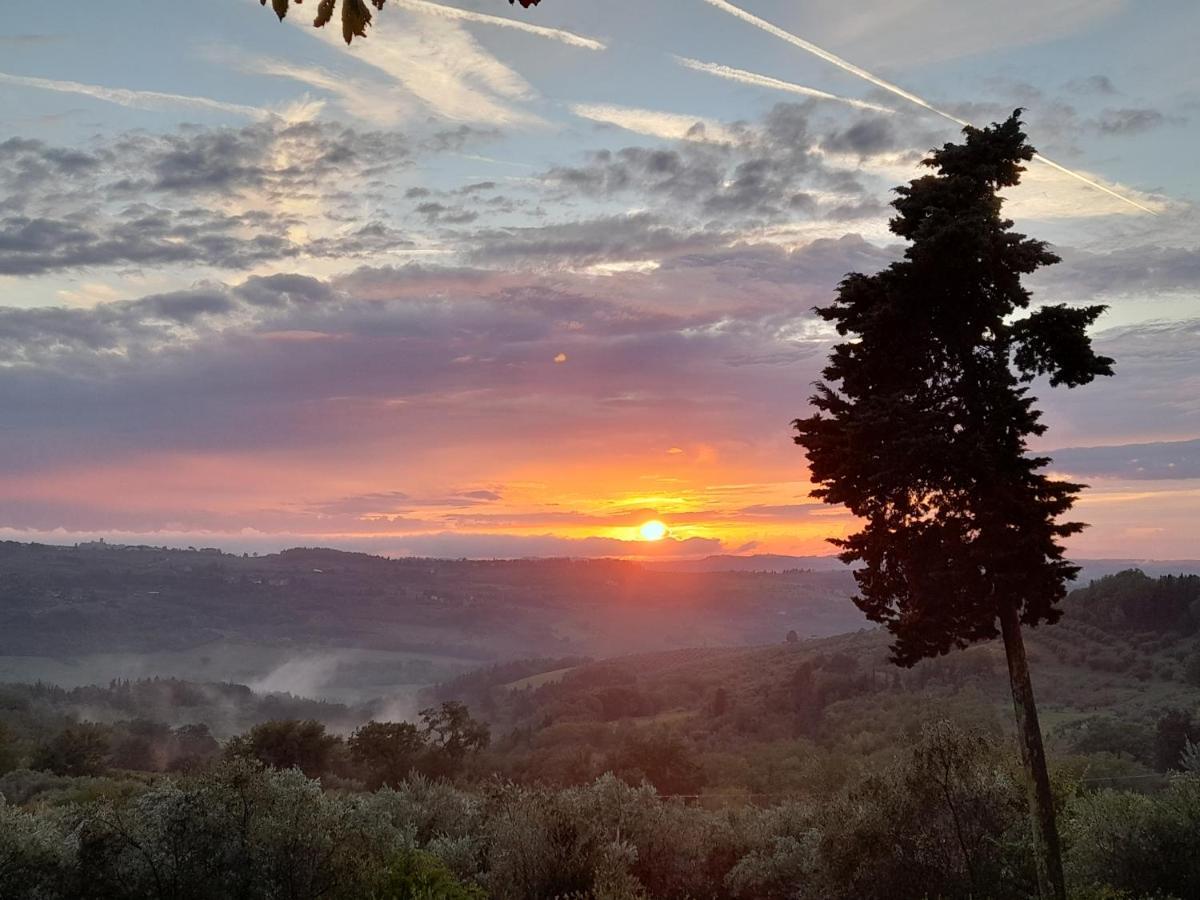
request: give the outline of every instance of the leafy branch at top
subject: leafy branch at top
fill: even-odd
[[[372,20],[372,14],[367,0],[341,0],[341,17],[343,38],[349,45],[355,36],[366,38],[366,30]],[[338,0],[319,0],[313,25],[319,28],[324,26],[332,20]],[[270,0],[273,10],[281,21],[286,16],[292,3],[300,6],[304,0]],[[510,5],[517,1],[525,8],[538,5],[541,0],[509,0]],[[369,0],[369,4],[377,10],[382,10],[386,0]],[[260,5],[265,6],[269,0],[260,0]]]

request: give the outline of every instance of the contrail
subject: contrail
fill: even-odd
[[[791,44],[862,79],[961,126],[971,126],[970,122],[936,107],[920,97],[816,45],[724,0],[704,0],[709,4]],[[1120,193],[1084,175],[1051,160],[1041,154],[1035,154],[1034,159],[1146,213],[1157,215],[1155,211]]]
[[[773,78],[759,74],[723,65],[705,62],[689,58],[674,56],[675,61],[684,67],[742,83],[784,91],[814,98],[839,102],[858,108],[892,114],[894,110],[869,102],[830,93],[813,88]]]
[[[154,109],[176,106],[181,106],[236,114],[264,120],[272,115],[270,111],[256,107],[214,100],[208,98],[150,91],[113,88],[70,81],[62,81],[0,73],[0,84],[8,84],[66,93],[73,93],[131,108]]]
[[[606,50],[606,45],[602,42],[560,29],[536,25],[522,21],[470,11],[423,0],[393,0],[398,5],[416,11],[456,20],[473,22],[518,30],[585,49],[596,50]]]

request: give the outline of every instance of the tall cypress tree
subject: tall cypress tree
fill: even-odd
[[[1065,897],[1052,797],[1021,627],[1056,622],[1067,584],[1079,570],[1065,559],[1061,540],[1085,526],[1061,520],[1083,486],[1047,477],[1041,470],[1050,460],[1028,454],[1028,437],[1046,432],[1027,383],[1046,374],[1051,385],[1077,386],[1112,372],[1112,360],[1095,354],[1086,331],[1105,307],[1045,306],[1024,315],[1032,301],[1020,278],[1058,260],[1045,243],[1014,232],[996,192],[1017,184],[1032,151],[1016,111],[1008,120],[985,129],[966,128],[964,142],[946,144],[923,163],[934,171],[899,188],[891,231],[910,242],[903,259],[874,275],[850,274],[841,283],[836,301],[817,312],[848,340],[835,346],[811,402],[817,412],[794,423],[810,463],[815,497],[843,505],[865,523],[861,531],[837,543],[847,563],[858,563],[856,603],[872,621],[884,624],[893,636],[892,659],[901,666],[1003,635],[1023,761],[1027,772],[1039,887],[1043,898]]]

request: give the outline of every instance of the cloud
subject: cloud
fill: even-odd
[[[1149,108],[1119,108],[1103,110],[1097,118],[1096,127],[1100,133],[1112,136],[1126,136],[1147,132],[1167,123],[1169,119],[1160,111]]]
[[[1065,89],[1073,93],[1087,95],[1114,95],[1118,92],[1113,82],[1108,76],[1099,74],[1073,79],[1065,85]]]
[[[908,145],[902,140],[894,124],[885,117],[863,118],[843,129],[836,130],[823,139],[821,145],[822,150],[835,153],[849,153],[864,158],[893,152],[901,148],[908,149]]]
[[[410,236],[372,213],[346,191],[407,167],[428,142],[411,143],[404,134],[358,131],[328,123],[270,121],[237,128],[187,128],[161,135],[125,135],[81,149],[56,148],[39,141],[11,139],[0,144],[0,187],[8,196],[0,206],[0,275],[34,275],[86,267],[203,265],[238,270],[269,261],[301,257],[351,257],[413,246]],[[454,137],[436,135],[430,140],[445,141]]]
[[[1105,252],[1088,251],[1069,247],[1057,249],[1064,261],[1039,274],[1036,284],[1045,285],[1045,294],[1082,300],[1095,296],[1161,298],[1164,294],[1200,291],[1200,247],[1177,247],[1137,243]]]
[[[566,30],[536,25],[523,21],[475,12],[424,0],[393,0],[394,4],[414,11],[455,20],[515,30],[572,46],[592,50],[605,50],[607,45],[597,40],[581,36]]]
[[[712,119],[658,111],[606,104],[574,104],[569,107],[573,114],[596,122],[613,125],[629,131],[669,140],[687,140],[721,142],[729,143],[740,139],[743,129],[729,127]]]
[[[933,104],[919,96],[856,65],[843,58],[740,8],[724,0],[706,0],[709,4],[774,36],[881,89],[961,126],[972,124],[964,119]],[[1066,167],[1040,154],[1035,154],[1035,160],[1061,174],[1078,181],[1131,207],[1147,213],[1154,213],[1156,210],[1136,200],[1127,192],[1110,186],[1099,179],[1083,172]]]
[[[842,526],[803,498],[803,462],[788,440],[788,420],[804,412],[803,396],[821,369],[832,335],[812,313],[847,271],[874,271],[895,257],[858,237],[787,247],[769,244],[703,245],[675,249],[652,271],[618,271],[603,277],[553,268],[522,271],[423,266],[371,268],[331,280],[282,274],[77,308],[3,309],[0,318],[1,524],[49,534],[54,530],[213,534],[205,543],[271,542],[365,546],[384,552],[451,555],[638,554],[641,546],[579,541],[655,515],[685,527],[715,523],[730,544],[821,538]],[[1117,358],[1119,377],[1076,391],[1046,393],[1047,420],[1062,443],[1101,433],[1128,444],[1165,426],[1191,441],[1200,433],[1200,347],[1195,323],[1103,333],[1098,349]]]
[[[1099,435],[1106,444],[1146,442],[1149,436],[1164,441],[1189,440],[1200,433],[1200,319],[1186,319],[1175,321],[1153,321],[1103,330],[1095,336],[1096,351],[1115,359],[1116,376],[1073,391],[1046,391],[1042,403],[1059,442],[1081,445],[1096,443]]]
[[[119,265],[158,267],[179,264],[207,264],[229,269],[248,268],[260,262],[298,255],[300,248],[278,235],[261,234],[249,241],[239,235],[247,219],[207,214],[178,214],[146,207],[131,207],[118,219],[93,228],[65,219],[13,216],[0,219],[0,275],[37,275],[58,270]]]
[[[1047,454],[1054,459],[1053,468],[1077,477],[1137,480],[1171,480],[1200,478],[1200,439],[1185,441],[1127,444],[1107,446],[1070,448],[1051,451]]]
[[[583,440],[620,408],[630,427],[661,428],[660,409],[704,383],[714,411],[735,409],[739,381],[750,392],[758,370],[816,360],[809,309],[847,270],[880,263],[885,258],[861,240],[818,242],[797,253],[774,247],[727,249],[700,242],[682,245],[668,232],[663,239],[677,252],[653,273],[628,272],[598,280],[588,275],[413,267],[365,270],[332,283],[298,275],[254,276],[234,286],[219,284],[85,307],[0,308],[0,415],[11,427],[0,440],[12,465],[39,443],[46,427],[91,435],[86,442],[58,441],[58,454],[108,445],[143,450],[339,446],[354,433],[363,447],[404,434],[408,454],[464,439],[479,426],[461,416],[482,403],[492,424],[517,419],[551,415],[555,431]],[[645,228],[628,249],[615,246],[605,232],[560,235],[572,253],[601,258],[641,247]],[[542,233],[506,250],[507,256],[546,253]],[[554,365],[558,353],[567,353],[571,365]],[[659,446],[677,445],[687,437],[677,434]],[[188,396],[186,415],[178,403]]]
[[[468,255],[473,261],[486,264],[586,267],[616,262],[651,260],[688,251],[713,249],[729,242],[730,236],[719,232],[709,233],[674,227],[663,217],[648,212],[598,217],[580,221],[541,226],[494,228],[478,231],[467,238],[475,247]]]
[[[258,60],[243,64],[250,70],[292,78],[333,94],[345,111],[359,119],[384,128],[429,117],[435,120],[501,126],[535,126],[543,124],[541,118],[527,108],[537,95],[526,80],[481,46],[455,18],[407,13],[408,23],[398,22],[399,27],[384,40],[362,42],[352,48],[344,46],[339,36],[327,29],[313,29],[298,20],[295,25],[325,44],[346,62],[347,71],[330,72],[311,66],[300,66],[275,60]],[[371,70],[369,74],[357,74],[364,66]]]
[[[478,213],[457,206],[452,207],[433,201],[418,204],[414,211],[425,219],[428,224],[460,225],[472,222],[478,218]]]
[[[154,110],[166,110],[185,109],[236,115],[257,119],[263,119],[272,116],[271,110],[236,103],[214,100],[209,98],[152,91],[115,88],[64,80],[56,80],[0,73],[0,84],[79,95],[131,108]]]
[[[685,140],[670,148],[636,146],[593,152],[585,166],[553,168],[542,177],[550,187],[597,199],[636,198],[642,203],[659,202],[677,227],[688,222],[688,213],[707,229],[732,229],[809,218],[837,218],[848,220],[884,210],[858,179],[858,172],[832,167],[810,130],[810,110],[806,105],[778,104],[754,127],[731,132],[736,142],[716,144]]]

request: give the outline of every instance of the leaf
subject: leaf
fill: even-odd
[[[272,4],[272,8],[280,21],[284,19],[288,11],[289,5],[289,0],[271,0]],[[267,0],[260,0],[260,5],[265,6]]]
[[[342,27],[343,37],[347,44],[351,43],[354,37],[366,37],[367,29],[372,21],[372,14],[365,0],[342,0]],[[332,20],[338,0],[320,0],[313,23],[314,27],[323,27]],[[304,0],[271,0],[272,9],[281,21],[285,18],[292,2],[301,5]],[[541,0],[519,0],[522,7],[527,8],[538,5]],[[382,10],[387,0],[370,0],[370,4],[377,10]],[[260,0],[260,5],[266,6],[268,0]],[[512,4],[517,0],[508,0]]]
[[[319,0],[317,15],[314,21],[314,27],[322,27],[328,23],[332,18],[335,8],[336,0]]]
[[[355,36],[366,37],[366,29],[371,23],[372,15],[364,0],[342,0],[342,31],[345,42],[349,45]],[[381,8],[382,1],[377,8]]]

